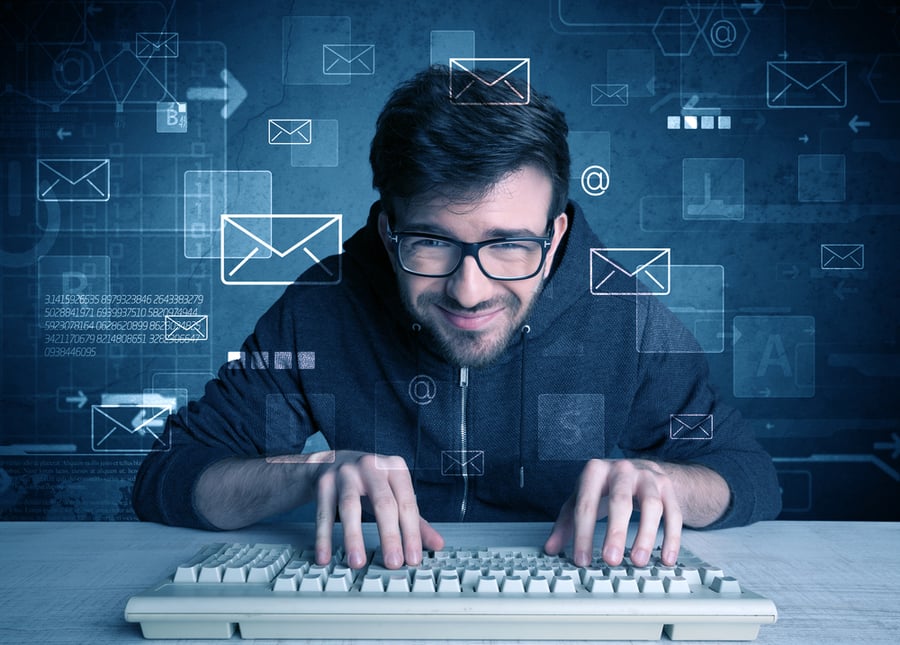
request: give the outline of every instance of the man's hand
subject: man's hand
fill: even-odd
[[[607,460],[593,459],[587,463],[579,478],[577,488],[563,506],[544,547],[546,552],[552,554],[559,553],[574,535],[573,556],[576,566],[587,566],[592,559],[593,537],[597,520],[607,516],[608,520],[602,551],[604,562],[617,566],[623,558],[629,522],[636,501],[641,514],[639,526],[631,551],[631,559],[638,566],[647,565],[655,541],[660,521],[664,522],[664,538],[662,546],[662,559],[665,564],[674,565],[679,551],[683,518],[680,503],[671,479],[660,464],[643,460]]]
[[[443,547],[443,537],[420,516],[410,474],[403,458],[345,451],[337,451],[333,462],[321,464],[317,476],[316,559],[319,564],[326,564],[332,555],[332,533],[337,511],[340,515],[348,564],[352,568],[360,568],[366,564],[365,548],[361,526],[363,506],[374,514],[386,568],[398,568],[404,564],[415,565],[421,561],[422,549],[439,549]]]

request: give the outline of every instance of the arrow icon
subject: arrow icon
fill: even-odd
[[[808,135],[807,134],[801,135],[803,136],[798,137],[798,140],[804,143],[804,144],[808,143],[809,139]]]
[[[741,9],[752,9],[754,16],[758,14],[764,6],[764,2],[758,0],[754,2],[747,2],[741,3]]]
[[[221,111],[222,119],[228,119],[241,104],[247,96],[247,91],[243,86],[227,69],[223,69],[220,76],[225,84],[225,87],[195,87],[187,89],[187,96],[189,100],[212,101],[224,101],[225,103]]]
[[[852,129],[854,133],[858,133],[858,129],[864,127],[870,127],[871,123],[869,121],[865,121],[859,120],[858,115],[854,115],[850,121],[848,125]]]
[[[56,135],[59,140],[62,141],[67,137],[72,136],[72,132],[64,129],[61,125],[56,132]]]
[[[87,403],[88,399],[82,390],[78,390],[78,396],[69,396],[65,397],[65,403],[78,403],[77,408],[81,408]]]
[[[858,289],[854,287],[845,287],[845,280],[840,280],[840,281],[834,290],[835,295],[841,300],[845,299],[845,294],[857,293]]]
[[[891,435],[893,442],[878,442],[874,443],[873,448],[876,450],[893,450],[892,458],[897,459],[900,455],[900,437],[896,432]]]

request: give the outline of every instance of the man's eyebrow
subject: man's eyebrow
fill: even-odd
[[[483,239],[507,238],[522,237],[543,237],[545,233],[536,233],[526,228],[493,228],[486,231]],[[452,232],[436,224],[411,222],[404,226],[405,231],[424,233],[428,233],[450,237],[456,239]]]

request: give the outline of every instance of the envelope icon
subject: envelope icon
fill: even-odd
[[[225,284],[266,285],[315,284],[336,284],[340,282],[340,274],[342,243],[342,216],[338,214],[282,214],[242,215],[222,214],[221,219],[221,281]]]
[[[592,295],[666,295],[670,293],[671,256],[669,248],[595,248],[590,250],[590,287]]]
[[[92,450],[99,452],[149,452],[170,450],[170,433],[165,423],[166,418],[173,410],[173,405],[164,403],[149,404],[145,403],[121,403],[92,405]]]
[[[164,337],[166,341],[203,341],[208,340],[208,315],[165,315],[165,332]]]
[[[173,58],[178,57],[179,45],[179,36],[178,32],[136,32],[135,55],[139,58]]]
[[[323,44],[323,75],[374,75],[374,61],[375,46],[371,44]]]
[[[685,413],[683,414],[674,414],[670,415],[670,439],[697,440],[707,440],[713,437],[713,414],[693,414]]]
[[[454,103],[464,105],[524,105],[530,103],[530,58],[450,58],[449,87],[450,100]],[[485,101],[477,97],[477,91],[479,87],[497,88],[497,98]]]
[[[591,84],[591,106],[627,106],[629,102],[628,84],[618,83],[613,84]]]
[[[864,268],[864,244],[821,244],[821,269],[827,270],[840,269],[860,270]]]
[[[268,119],[268,143],[271,145],[309,145],[312,141],[312,121],[309,119]]]
[[[480,450],[443,450],[441,456],[441,474],[445,476],[480,476],[484,474],[484,451]]]
[[[91,202],[108,201],[110,197],[110,159],[37,159],[37,200],[47,202]]]
[[[767,66],[767,105],[771,108],[846,108],[847,98],[847,64],[843,61],[820,62],[816,61],[768,61]]]

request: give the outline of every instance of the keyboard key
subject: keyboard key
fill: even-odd
[[[410,591],[410,583],[406,573],[404,571],[399,573],[394,573],[389,576],[385,588],[385,593],[405,593]]]
[[[321,576],[314,574],[305,574],[299,579],[298,586],[298,591],[304,592],[308,591],[315,592],[321,592],[324,588],[323,580]]]
[[[613,579],[605,576],[600,577],[593,577],[589,578],[586,587],[591,594],[610,594],[614,593],[613,583]]]
[[[412,588],[412,593],[434,593],[436,590],[434,577],[430,571],[418,571],[413,579]]]
[[[614,591],[618,594],[626,595],[639,593],[638,582],[633,576],[621,576],[613,579],[613,585]]]
[[[666,592],[672,595],[679,595],[690,594],[691,592],[690,586],[687,579],[681,576],[668,576],[663,579],[663,585]]]
[[[369,573],[364,576],[360,589],[361,593],[383,593],[384,588],[381,575],[377,573]]]
[[[475,593],[499,593],[500,589],[498,581],[496,577],[489,575],[485,575],[480,577],[476,583],[475,588]]]
[[[739,583],[736,578],[729,576],[716,576],[710,585],[710,590],[720,593],[741,593],[741,588]]]
[[[696,585],[702,584],[699,570],[695,567],[691,566],[680,566],[675,569],[677,575],[685,578],[689,584]]]
[[[461,585],[458,575],[455,570],[442,570],[437,582],[437,591],[443,593],[461,593]]]
[[[526,592],[523,578],[517,575],[507,575],[502,582],[502,593],[507,594],[523,594]]]
[[[350,587],[348,576],[338,573],[331,573],[325,582],[324,591],[329,592],[345,592],[349,591]]]
[[[297,591],[297,584],[298,574],[282,574],[276,577],[273,587],[273,591]]]
[[[570,576],[567,575],[563,576],[555,576],[551,581],[551,591],[554,593],[576,593],[575,580]]]
[[[702,582],[705,586],[710,586],[716,577],[724,577],[724,573],[722,569],[713,566],[708,564],[706,564],[699,569]]]
[[[665,593],[663,579],[655,576],[643,576],[638,579],[638,587],[641,593]]]
[[[548,579],[542,576],[534,576],[526,579],[526,591],[529,593],[549,593],[550,589]]]

